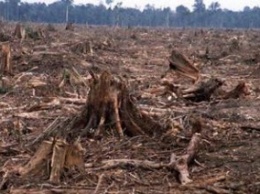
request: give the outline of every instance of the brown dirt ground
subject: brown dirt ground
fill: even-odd
[[[49,182],[47,177],[21,179],[15,174],[9,185],[8,191],[3,189],[0,193],[93,193],[101,175],[103,176],[98,193],[260,193],[260,113],[260,86],[260,32],[256,30],[200,29],[178,29],[118,28],[83,26],[76,26],[75,31],[63,31],[65,26],[59,25],[55,26],[56,31],[49,31],[44,24],[30,24],[33,29],[42,28],[44,36],[37,40],[27,39],[21,45],[13,37],[11,43],[13,50],[12,61],[14,68],[14,76],[4,76],[5,87],[0,97],[0,183],[3,178],[4,172],[14,170],[17,166],[25,164],[35,152],[25,146],[34,139],[57,117],[65,117],[78,113],[83,105],[89,88],[75,79],[59,88],[65,69],[70,70],[74,67],[87,84],[90,78],[87,68],[91,68],[98,74],[107,69],[115,76],[120,76],[126,80],[137,105],[151,110],[160,109],[162,114],[154,118],[163,124],[169,118],[184,123],[191,113],[201,114],[203,120],[203,140],[195,161],[190,167],[193,183],[184,186],[180,185],[176,178],[176,173],[166,170],[152,170],[136,169],[128,165],[123,169],[115,169],[103,171],[89,171],[83,175],[77,172],[64,173],[61,183],[56,185]],[[202,73],[203,80],[213,76],[225,80],[224,90],[230,90],[240,81],[245,81],[250,89],[250,95],[245,98],[221,100],[215,98],[208,102],[192,103],[177,99],[169,101],[167,96],[154,95],[149,93],[150,89],[160,87],[162,82],[161,76],[168,67],[168,58],[172,47],[184,53],[188,58],[193,59]],[[182,133],[178,134],[175,141],[161,141],[157,139],[144,137],[126,137],[122,142],[112,133],[108,136],[97,140],[89,139],[80,140],[86,150],[84,159],[86,163],[97,163],[105,159],[130,159],[149,160],[157,162],[168,162],[172,152],[180,153],[187,144],[189,137],[183,137]],[[74,44],[91,41],[93,48],[93,53],[81,53],[71,51]],[[185,78],[172,75],[166,78],[182,88],[188,88],[193,84]],[[2,30],[6,34],[11,34],[14,28],[13,24],[6,24]],[[38,109],[34,107],[43,103],[50,103],[46,109]],[[79,103],[65,101],[66,98],[83,99]],[[209,59],[205,59],[204,53],[207,46],[209,50]],[[35,86],[35,80],[42,83]]]

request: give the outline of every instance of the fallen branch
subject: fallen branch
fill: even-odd
[[[198,150],[199,144],[201,137],[200,133],[195,133],[192,137],[192,138],[187,148],[186,153],[187,154],[178,157],[173,153],[171,156],[171,160],[169,166],[172,166],[178,173],[179,171],[179,179],[181,183],[182,184],[186,184],[192,181],[190,178],[189,172],[188,170],[188,166],[195,156]]]
[[[200,133],[195,133],[192,137],[192,138],[188,146],[185,154],[180,156],[177,156],[173,153],[172,152],[170,163],[167,164],[163,163],[157,163],[152,161],[144,160],[121,159],[119,159],[102,161],[100,167],[96,167],[96,165],[94,164],[86,164],[85,167],[89,170],[88,168],[93,168],[90,170],[98,171],[103,170],[107,170],[117,168],[125,168],[131,166],[129,167],[148,169],[159,169],[166,168],[177,171],[179,174],[179,181],[184,185],[192,181],[190,178],[189,172],[188,170],[188,166],[195,156],[198,150],[199,144],[201,137]]]
[[[260,124],[259,126],[250,124],[246,125],[244,125],[240,126],[241,129],[247,131],[248,132],[255,131],[260,132]]]
[[[197,86],[186,90],[184,91],[182,91],[183,97],[184,98],[188,100],[194,101],[196,102],[205,101],[209,101],[211,96],[214,92],[215,90],[221,86],[222,86],[223,83],[224,82],[216,78],[212,78],[205,82],[201,82],[200,85]]]
[[[97,185],[95,189],[94,194],[100,193],[99,192],[100,188],[103,180],[104,174],[101,174],[99,177]]]

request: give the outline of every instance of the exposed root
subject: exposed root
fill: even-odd
[[[171,160],[170,165],[171,166],[178,172],[179,172],[179,179],[181,183],[182,184],[186,184],[190,182],[191,182],[190,175],[189,176],[188,166],[195,156],[198,150],[199,145],[200,141],[200,133],[195,133],[192,138],[188,146],[185,154],[181,156],[177,156],[173,153],[171,156]]]
[[[168,168],[168,169],[177,171],[179,174],[179,180],[183,185],[191,182],[190,176],[189,174],[188,167],[191,162],[195,156],[199,149],[199,145],[201,137],[200,133],[195,133],[192,137],[192,138],[188,146],[185,154],[180,156],[177,156],[173,153],[172,153],[170,161],[171,162],[167,164],[163,163],[157,163],[152,161],[144,160],[121,159],[108,160],[102,161],[99,165],[101,166],[97,166],[97,164],[87,164],[86,166],[92,170],[98,171],[103,170],[107,170],[115,168],[123,168],[128,167],[130,166],[135,168],[152,169],[157,169]]]
[[[86,137],[100,135],[108,132],[108,129],[115,129],[120,139],[125,135],[135,136],[138,135],[146,135],[152,137],[156,137],[160,138],[166,131],[166,129],[154,121],[147,115],[140,111],[135,105],[129,93],[125,84],[121,81],[114,78],[108,72],[104,72],[99,78],[91,73],[93,77],[93,81],[91,85],[86,104],[79,115],[68,118],[62,121],[57,119],[31,144],[42,143],[28,164],[18,170],[22,177],[41,175],[41,176],[48,177],[51,182],[56,183],[60,182],[64,169],[70,169],[74,167],[84,173],[84,162],[83,157],[84,151],[77,137]],[[200,134],[201,126],[195,122],[195,131],[184,155],[178,156],[172,154],[169,164],[159,163],[149,161],[120,159],[116,160],[109,160],[103,161],[98,164],[87,165],[94,170],[105,170],[113,168],[123,168],[130,165],[137,168],[156,169],[165,168],[179,172],[179,179],[182,185],[192,181],[189,176],[188,166],[194,157],[198,150],[198,146],[200,141]],[[99,190],[97,185],[96,191]]]

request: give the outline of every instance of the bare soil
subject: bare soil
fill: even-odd
[[[65,25],[57,25],[51,30],[44,24],[27,24],[36,31],[41,28],[41,37],[27,37],[22,43],[17,39],[11,36],[13,75],[2,75],[0,102],[0,182],[4,182],[4,173],[16,170],[28,162],[37,148],[31,149],[28,145],[56,119],[62,119],[79,113],[86,102],[91,78],[88,69],[99,75],[105,70],[110,72],[114,76],[125,81],[137,106],[150,114],[152,118],[163,125],[169,122],[177,122],[182,127],[175,132],[175,139],[161,139],[144,136],[125,136],[122,141],[112,129],[107,129],[107,134],[97,138],[89,138],[85,137],[80,140],[85,150],[84,161],[86,165],[96,163],[110,159],[134,159],[168,163],[172,152],[180,154],[187,145],[191,137],[190,132],[189,118],[193,115],[199,115],[202,120],[202,140],[199,151],[190,167],[192,183],[181,185],[178,181],[176,172],[165,169],[149,169],[135,168],[131,166],[105,170],[86,169],[85,174],[77,171],[64,172],[60,184],[49,183],[48,177],[37,177],[19,178],[19,174],[13,173],[13,178],[3,185],[0,193],[69,193],[193,193],[260,193],[260,52],[260,34],[259,30],[199,29],[167,29],[95,27],[91,26],[75,26],[74,31],[65,31]],[[173,74],[162,79],[161,77],[168,68],[169,63],[168,59],[172,48],[176,49],[192,60],[200,71],[204,80],[213,77],[223,80],[224,84],[219,91],[229,91],[237,85],[240,81],[244,81],[250,90],[250,95],[236,99],[220,99],[217,92],[210,101],[194,102],[175,97],[170,93],[163,94],[153,93],[154,89],[162,87],[164,80],[179,86],[181,90],[190,88],[193,84],[189,79]],[[14,24],[5,24],[1,30],[3,34],[10,35],[14,30]],[[83,48],[85,44],[92,49]]]

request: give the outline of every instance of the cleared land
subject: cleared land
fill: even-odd
[[[23,40],[13,35],[15,24],[2,23],[0,41],[10,41],[12,52],[11,58],[12,72],[5,72],[1,79],[0,112],[0,173],[1,193],[103,193],[260,193],[260,187],[260,62],[260,34],[258,30],[196,29],[165,29],[89,27],[75,26],[73,30],[64,30],[66,26],[58,26],[27,24],[27,37]],[[85,106],[93,79],[90,72],[99,77],[104,71],[109,72],[113,78],[124,82],[133,103],[139,110],[166,129],[160,136],[125,134],[121,139],[113,127],[102,126],[104,133],[82,135],[79,142],[83,149],[84,170],[63,168],[58,184],[50,181],[51,157],[46,158],[46,168],[42,167],[43,173],[27,174],[24,178],[19,174],[21,167],[25,166],[39,148],[40,142],[31,145],[55,120],[60,122],[79,114]],[[171,49],[178,50],[194,63],[201,73],[201,80],[206,82],[212,77],[220,79],[223,83],[211,96],[209,100],[198,101],[184,97],[182,92],[194,86],[190,79],[173,73],[161,78],[168,68]],[[119,159],[141,161],[151,161],[157,164],[169,164],[171,154],[182,155],[194,133],[194,118],[199,119],[201,126],[201,139],[198,151],[189,167],[192,182],[184,185],[180,184],[176,170],[165,168],[151,168],[133,164],[118,164],[111,168],[102,168],[105,161],[115,161]],[[239,91],[238,95],[226,95],[240,83],[245,83],[247,91]],[[96,129],[88,129],[90,134]]]

